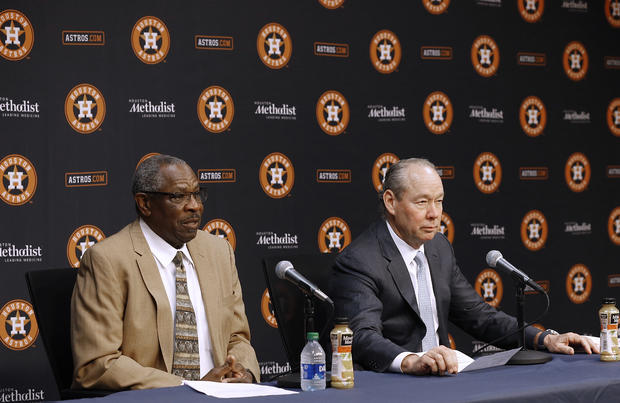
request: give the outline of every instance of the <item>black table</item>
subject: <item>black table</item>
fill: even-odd
[[[328,389],[316,392],[302,392],[296,395],[275,396],[246,398],[256,402],[270,401],[287,402],[336,402],[340,403],[353,402],[397,402],[401,401],[416,402],[543,402],[601,402],[610,403],[620,401],[620,362],[608,363],[600,362],[599,355],[590,355],[581,354],[573,356],[553,355],[553,360],[545,364],[526,366],[504,366],[463,373],[453,376],[437,377],[433,376],[417,377],[398,374],[383,374],[359,370],[355,374],[355,388],[348,390]],[[184,403],[213,401],[217,399],[201,394],[186,386],[140,391],[128,391],[116,393],[102,398],[86,399],[90,403],[158,402],[164,403],[179,401]],[[240,399],[216,400],[223,401],[236,401]]]

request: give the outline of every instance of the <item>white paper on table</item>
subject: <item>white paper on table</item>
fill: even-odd
[[[457,350],[452,350],[456,353],[458,365],[458,372],[463,372],[505,365],[510,359],[515,354],[521,349],[516,347],[515,349],[505,351],[486,356],[481,357],[475,360],[463,353]],[[419,352],[415,355],[422,356],[425,352]]]
[[[297,394],[299,392],[291,391],[271,386],[246,383],[225,383],[206,381],[183,381],[183,384],[188,386],[197,391],[207,395],[219,398],[234,398],[260,396]]]

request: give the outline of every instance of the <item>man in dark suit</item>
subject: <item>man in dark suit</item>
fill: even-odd
[[[433,164],[426,160],[413,158],[393,164],[386,174],[382,199],[385,220],[375,222],[338,256],[335,263],[331,294],[334,298],[338,314],[350,317],[350,326],[354,332],[353,349],[355,361],[365,368],[381,372],[390,371],[421,375],[432,374],[456,373],[458,369],[456,354],[448,348],[448,320],[481,340],[490,341],[517,330],[517,322],[515,318],[497,310],[484,302],[468,282],[459,269],[450,243],[439,231],[444,191],[441,180]],[[526,330],[526,344],[531,348],[545,348],[552,352],[574,354],[573,345],[581,345],[588,353],[599,350],[589,340],[574,333],[559,334],[549,330],[543,332],[528,326]],[[516,333],[497,344],[501,347],[515,347],[520,336]]]

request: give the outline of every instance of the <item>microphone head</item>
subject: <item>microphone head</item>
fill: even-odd
[[[286,279],[285,275],[286,271],[293,268],[292,262],[284,260],[276,264],[275,271],[278,278],[282,279]]]
[[[490,267],[495,268],[496,266],[497,261],[502,258],[502,254],[498,251],[496,250],[492,250],[487,253],[486,258],[486,262]]]

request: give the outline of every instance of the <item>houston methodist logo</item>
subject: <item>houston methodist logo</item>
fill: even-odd
[[[422,0],[423,5],[429,13],[436,15],[444,13],[447,9],[450,3],[450,0]]]
[[[0,12],[0,55],[10,61],[15,61],[23,59],[29,54],[32,49],[34,41],[34,31],[30,22],[24,14],[16,10],[9,9]]]
[[[620,98],[614,98],[610,103],[607,109],[607,123],[609,128],[613,135],[620,137]]]
[[[226,221],[222,219],[213,219],[206,223],[203,229],[211,234],[227,240],[231,246],[234,252],[236,246],[236,236],[234,231],[231,225]]]
[[[104,98],[100,91],[92,85],[83,83],[78,85],[71,89],[66,98],[65,103],[65,114],[67,121],[74,130],[82,134],[90,134],[100,127],[105,117],[106,107]]]
[[[541,249],[546,242],[548,235],[548,225],[545,216],[539,210],[532,210],[527,212],[522,221],[521,226],[521,238],[524,245],[529,251],[537,251]]]
[[[583,44],[577,41],[573,41],[566,46],[563,53],[563,65],[565,72],[570,79],[574,81],[578,81],[583,79],[587,72],[589,64],[589,58],[586,50]]]
[[[471,60],[474,68],[478,74],[484,77],[489,77],[495,74],[499,66],[499,62],[500,58],[499,49],[495,41],[490,36],[484,35],[480,35],[474,41],[471,50]]]
[[[566,278],[566,291],[570,301],[576,304],[580,304],[586,302],[591,293],[592,285],[592,280],[590,271],[584,264],[575,264],[569,271]]]
[[[321,253],[340,252],[351,243],[351,233],[348,225],[345,221],[338,217],[330,217],[321,224],[318,234],[318,246]]]
[[[293,166],[290,159],[282,153],[275,152],[266,156],[262,162],[259,171],[259,178],[262,189],[270,198],[282,198],[289,194],[293,187],[295,175]]]
[[[604,11],[605,9],[605,15],[608,22],[612,27],[616,28],[620,28],[620,0],[605,0]]]
[[[450,243],[453,243],[454,237],[455,235],[454,224],[450,216],[446,213],[442,211],[442,216],[440,222],[440,226],[439,231],[448,239]]]
[[[279,69],[287,65],[290,59],[292,51],[292,40],[287,30],[281,25],[277,23],[268,23],[259,32],[257,40],[257,50],[261,61],[268,67],[272,69]]]
[[[261,300],[261,312],[264,319],[268,325],[274,328],[278,328],[277,320],[276,320],[268,289],[265,289],[262,295]]]
[[[348,103],[344,96],[339,92],[332,90],[328,90],[321,95],[316,106],[316,117],[319,125],[324,132],[329,135],[335,136],[344,132],[349,122],[350,116],[350,112]]]
[[[611,213],[608,219],[608,233],[611,241],[615,244],[620,246],[620,207],[616,207]]]
[[[402,53],[400,43],[396,35],[392,32],[388,30],[381,30],[374,35],[370,43],[370,59],[374,68],[381,73],[386,74],[392,73],[397,69],[400,62]]]
[[[537,137],[542,133],[546,125],[547,115],[546,109],[542,101],[537,96],[528,96],[521,104],[519,111],[519,118],[523,131],[530,137]]]
[[[577,152],[570,155],[565,166],[565,179],[568,186],[573,192],[581,192],[585,190],[590,182],[591,172],[591,166],[586,156],[581,153]]]
[[[383,191],[383,183],[385,179],[385,176],[389,167],[399,161],[399,158],[395,154],[389,153],[384,153],[379,156],[375,161],[373,165],[371,174],[374,187],[377,192]]]
[[[146,16],[138,20],[134,26],[131,33],[131,42],[132,48],[136,56],[143,62],[147,64],[157,64],[164,60],[168,53],[170,48],[170,35],[166,26],[159,18],[151,16]]]
[[[442,134],[447,132],[451,125],[453,118],[453,108],[450,100],[447,95],[440,91],[436,91],[428,95],[424,103],[423,110],[423,118],[426,126],[433,134]]]
[[[502,176],[502,168],[499,159],[493,154],[489,152],[483,152],[475,159],[473,170],[473,176],[475,184],[480,191],[486,194],[494,193],[498,188],[501,182]]]
[[[32,199],[36,190],[37,184],[37,176],[36,171],[32,163],[24,156],[17,154],[12,154],[4,157],[0,162],[0,196],[4,202],[10,205],[15,206],[23,205]]]
[[[98,227],[91,225],[83,225],[76,229],[69,238],[67,245],[67,257],[69,262],[72,267],[77,268],[79,267],[80,261],[87,249],[91,247],[96,243],[99,242],[105,238],[104,234]]]
[[[544,10],[544,0],[518,0],[518,9],[521,16],[526,22],[530,23],[534,23],[538,22],[541,18],[543,14]]]
[[[210,86],[203,91],[198,99],[197,108],[198,118],[205,129],[213,133],[219,133],[224,131],[231,125],[234,114],[234,104],[230,93],[224,88],[217,86]]]
[[[487,268],[478,275],[475,282],[475,287],[476,291],[482,298],[485,302],[494,307],[498,307],[503,297],[503,284],[500,276],[494,269]]]
[[[28,302],[20,299],[16,299],[5,304],[0,312],[0,338],[3,344],[8,348],[14,350],[24,350],[31,346],[37,338],[39,330],[32,305]]]

